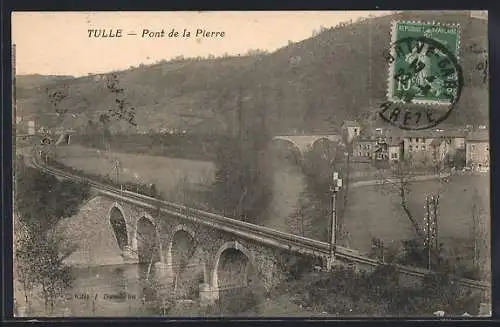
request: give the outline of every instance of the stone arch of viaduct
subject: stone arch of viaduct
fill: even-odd
[[[254,271],[263,289],[268,291],[280,281],[284,276],[280,263],[280,251],[223,231],[175,216],[164,213],[159,214],[153,210],[144,210],[127,203],[121,203],[109,198],[109,209],[105,218],[112,232],[109,237],[115,238],[116,247],[120,247],[124,263],[139,263],[139,244],[142,236],[137,232],[142,223],[149,222],[156,230],[154,243],[160,254],[158,259],[153,265],[155,274],[167,285],[171,285],[180,272],[175,256],[178,239],[184,239],[186,243],[190,243],[192,248],[188,260],[190,266],[197,266],[201,279],[198,285],[200,300],[205,303],[212,303],[219,298],[220,290],[225,287],[221,281],[221,260],[230,250],[238,252],[246,258],[245,264]],[[248,268],[242,280],[248,281]],[[126,239],[126,245],[120,246],[120,240]],[[116,220],[121,220],[121,224],[117,224]],[[120,230],[116,226],[126,227]]]

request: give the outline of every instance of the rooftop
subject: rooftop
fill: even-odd
[[[377,136],[373,135],[370,136],[366,135],[360,135],[356,137],[354,137],[353,141],[356,142],[372,142],[372,143],[377,141]]]
[[[392,147],[396,146],[400,146],[400,145],[402,141],[403,140],[399,137],[393,137],[392,139],[388,140],[387,145],[388,143],[388,146]]]
[[[484,142],[488,142],[489,140],[489,131],[487,130],[480,130],[476,131],[470,132],[466,139],[467,141]]]
[[[345,122],[341,125],[344,127],[360,127],[360,125],[357,121],[353,121],[349,120],[347,121],[343,121]]]
[[[389,135],[407,138],[411,137],[428,138],[437,138],[456,137],[456,138],[460,137],[465,138],[469,131],[457,129],[448,130],[436,128],[435,129],[429,130],[408,131],[398,130],[393,130],[388,133]]]

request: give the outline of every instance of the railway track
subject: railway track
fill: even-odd
[[[328,243],[286,233],[262,226],[249,223],[181,205],[176,203],[161,200],[108,185],[75,175],[39,162],[36,154],[31,161],[34,167],[58,177],[80,182],[87,182],[102,194],[145,208],[156,209],[166,214],[207,226],[262,243],[293,252],[301,253],[318,256],[329,256],[330,248]],[[376,260],[369,258],[354,250],[336,245],[335,253],[336,257],[341,260],[373,267],[381,264]],[[413,267],[397,265],[399,272],[406,275],[423,278],[430,271]],[[456,280],[462,285],[473,289],[485,291],[491,289],[491,284],[467,279]]]

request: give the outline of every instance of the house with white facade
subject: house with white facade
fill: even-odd
[[[474,131],[469,134],[466,139],[466,166],[471,168],[473,171],[484,172],[489,171],[490,161],[489,136],[488,130],[477,130],[479,131]]]
[[[359,137],[361,133],[361,126],[358,122],[354,121],[345,121],[341,127],[342,135],[346,144],[348,144],[352,142],[355,137]]]

